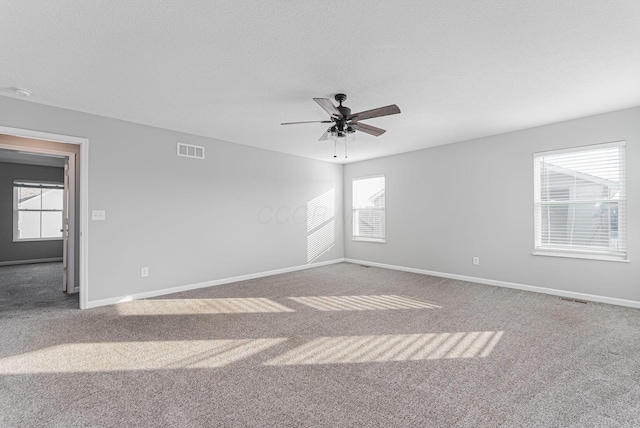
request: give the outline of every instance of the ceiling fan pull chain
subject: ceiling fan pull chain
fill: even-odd
[[[347,157],[347,143],[345,140],[345,160]]]
[[[337,158],[337,141],[334,141],[334,158]]]

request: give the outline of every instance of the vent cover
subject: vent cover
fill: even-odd
[[[192,158],[203,159],[205,158],[205,151],[204,147],[192,145],[181,143],[177,143],[177,155],[179,156]]]
[[[588,304],[589,302],[585,300],[572,298],[568,297],[560,297],[561,300],[578,303],[584,304]]]

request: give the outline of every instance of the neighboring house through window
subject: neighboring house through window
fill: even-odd
[[[625,151],[624,142],[619,142],[534,154],[535,254],[591,258],[607,260],[626,260],[626,200],[625,177]]]
[[[385,242],[385,175],[379,175],[377,176],[353,179],[353,240],[379,242]]]
[[[41,240],[62,239],[63,217],[63,200],[64,188],[63,184],[22,181],[14,181],[14,241],[24,241]]]

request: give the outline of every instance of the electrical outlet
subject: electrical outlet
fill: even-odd
[[[105,221],[106,219],[106,214],[104,210],[93,210],[92,213],[92,220],[95,221]]]
[[[148,277],[149,275],[149,269],[148,267],[145,267],[141,268],[141,276],[144,277]]]
[[[480,262],[479,257],[473,257],[472,261],[473,265],[477,265],[476,266],[480,265]]]

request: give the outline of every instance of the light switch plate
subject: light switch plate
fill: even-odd
[[[105,221],[106,219],[106,212],[103,210],[93,210],[92,213],[92,220],[95,221]]]

